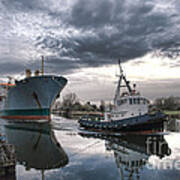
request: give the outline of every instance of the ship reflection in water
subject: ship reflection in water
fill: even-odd
[[[134,180],[139,179],[143,180],[150,179],[159,180],[163,179],[170,180],[180,180],[180,141],[179,143],[180,133],[169,133],[158,135],[126,135],[114,134],[108,135],[104,133],[86,132],[88,131],[79,130],[76,121],[66,120],[57,120],[57,119],[50,124],[35,124],[9,123],[4,126],[4,130],[8,143],[13,144],[15,147],[17,161],[16,170],[16,179],[21,180],[33,180],[37,179],[56,180],[62,179],[67,180],[75,179],[80,180],[90,180],[94,179],[101,180],[120,180]]]
[[[47,170],[60,168],[64,166],[68,163],[68,158],[65,152],[59,143],[56,139],[50,125],[48,124],[30,124],[24,123],[26,124],[18,123],[15,124],[13,123],[4,126],[4,130],[7,140],[8,143],[13,145],[15,146],[16,156],[18,163],[24,166],[27,171],[31,169],[32,168],[38,170],[42,171],[41,172],[42,179],[45,179],[44,176],[45,171]],[[24,178],[27,179],[29,178]]]
[[[106,142],[106,149],[114,151],[114,155],[116,162],[118,168],[119,168],[121,175],[121,177],[123,177],[125,173],[130,178],[134,176],[138,178],[139,180],[140,172],[139,172],[148,162],[148,157],[152,155],[156,155],[161,159],[166,156],[170,155],[171,151],[168,146],[167,143],[162,136],[152,136],[154,137],[148,136],[150,137],[142,136],[130,136],[126,137],[122,137],[121,139],[114,139]],[[146,145],[147,141],[149,143],[147,147]],[[153,141],[148,141],[148,139]]]
[[[143,173],[143,167],[146,167],[146,165],[149,165],[148,162],[149,157],[155,155],[161,159],[171,154],[171,151],[167,143],[162,135],[152,135],[154,136],[147,135],[149,136],[143,135],[134,135],[118,136],[120,137],[114,136],[110,136],[99,134],[87,134],[79,133],[84,137],[93,137],[103,139],[105,140],[105,146],[107,151],[112,151],[114,155],[115,161],[120,174],[121,179],[142,179],[140,178],[142,171]],[[152,166],[148,167],[152,169]]]

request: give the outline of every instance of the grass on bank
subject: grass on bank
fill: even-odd
[[[180,115],[180,110],[174,111],[170,111],[166,110],[168,111],[164,111],[165,114],[170,115]]]

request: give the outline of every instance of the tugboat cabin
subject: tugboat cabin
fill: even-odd
[[[149,100],[144,97],[140,96],[127,96],[125,97],[118,98],[115,104],[115,107],[111,114],[111,119],[114,120],[118,120],[135,116],[143,115],[149,112],[148,111]]]
[[[146,98],[142,96],[141,96],[139,92],[136,92],[136,84],[133,85],[133,89],[130,85],[130,82],[126,80],[126,78],[123,72],[120,62],[119,63],[120,73],[119,80],[115,95],[114,102],[114,107],[112,111],[108,113],[109,112],[105,113],[105,120],[110,121],[119,120],[133,117],[138,116],[144,115],[148,113],[148,109],[149,103],[150,101]],[[128,90],[121,92],[121,88],[125,88]],[[122,85],[123,80],[125,85]]]

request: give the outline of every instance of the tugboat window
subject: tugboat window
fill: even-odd
[[[132,98],[129,99],[129,104],[132,105]]]
[[[144,99],[144,104],[146,104],[146,99]]]
[[[137,104],[140,104],[140,98],[137,99]]]
[[[117,103],[118,107],[119,106],[126,103],[128,101],[125,99],[121,100],[118,100]]]
[[[118,106],[120,106],[120,100],[118,100],[117,103]]]
[[[134,104],[136,104],[136,98],[134,98],[133,101]]]

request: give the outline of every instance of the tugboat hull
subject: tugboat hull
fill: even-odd
[[[79,120],[79,122],[80,126],[86,128],[84,129],[101,130],[110,131],[126,133],[136,133],[136,132],[140,133],[144,133],[159,132],[163,131],[164,126],[165,116],[163,113],[159,112],[153,115],[148,114],[140,116],[133,117],[126,119],[122,120],[110,121],[96,121],[83,119],[83,118]]]

